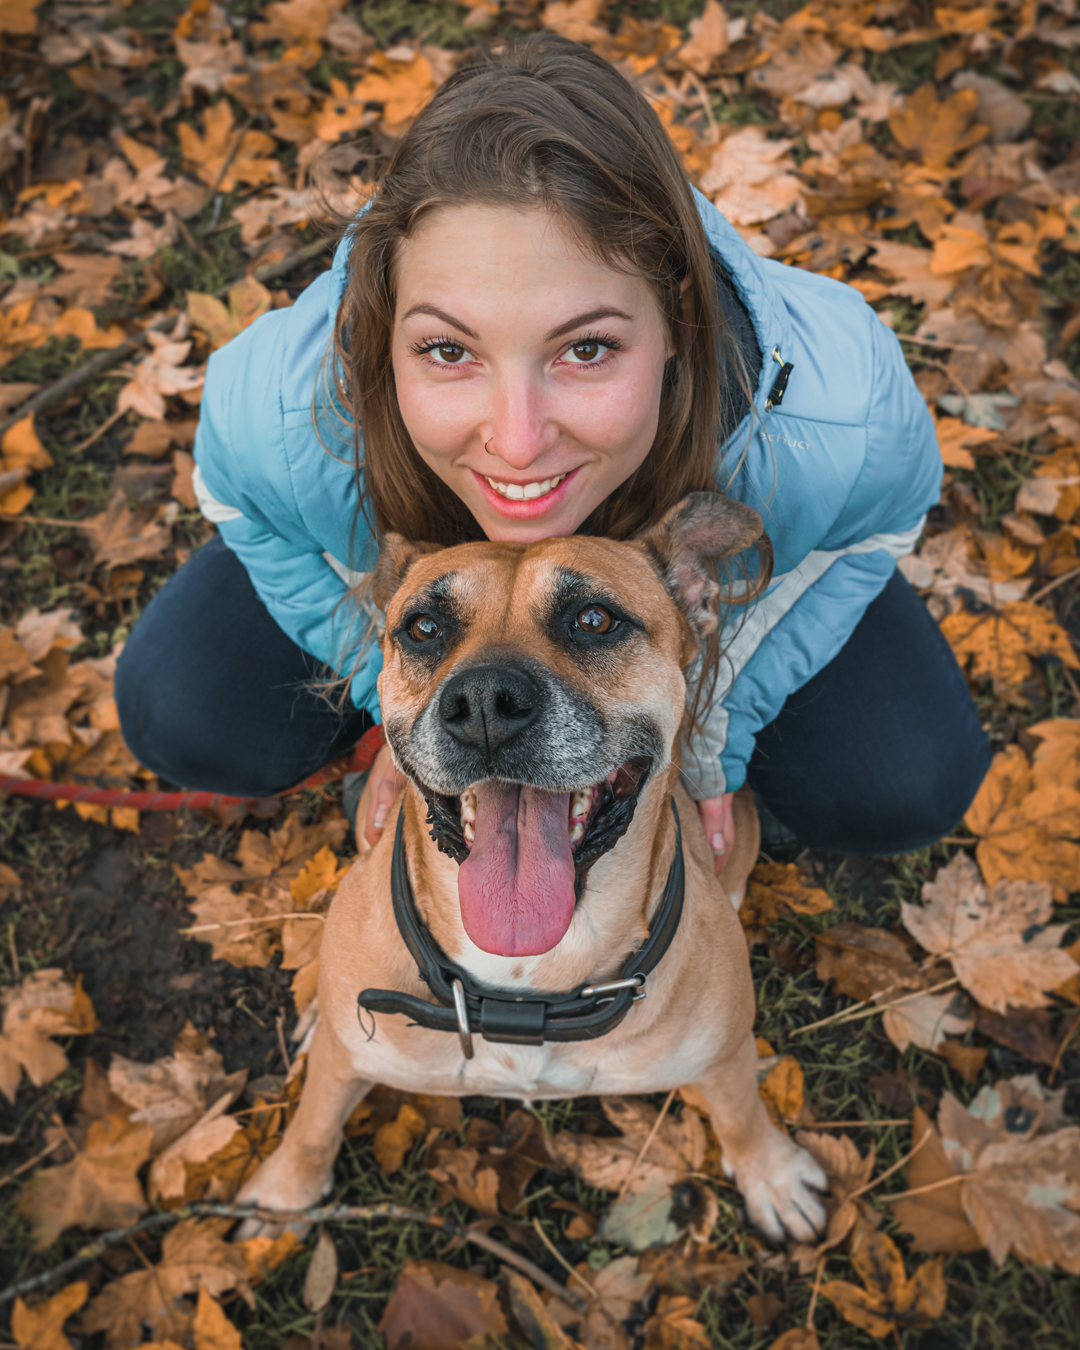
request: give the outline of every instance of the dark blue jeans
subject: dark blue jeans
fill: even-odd
[[[961,672],[939,629],[907,582],[897,573],[868,610],[839,656],[788,699],[777,719],[760,732],[747,777],[758,796],[803,843],[821,850],[874,855],[911,850],[947,834],[962,817],[990,763],[989,747]],[[154,598],[132,631],[117,667],[116,694],[124,738],[138,760],[171,784],[238,795],[267,796],[292,786],[355,744],[371,720],[347,704],[345,712],[311,685],[327,673],[281,630],[258,598],[243,565],[218,536],[191,557]]]

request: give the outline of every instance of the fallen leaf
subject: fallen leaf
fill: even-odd
[[[804,1104],[804,1075],[801,1067],[793,1055],[788,1054],[782,1057],[773,1065],[759,1085],[759,1092],[772,1119],[778,1124],[794,1121],[800,1117]]]
[[[228,1219],[184,1219],[166,1233],[162,1241],[161,1261],[154,1267],[136,1269],[106,1284],[89,1305],[81,1323],[85,1333],[104,1332],[108,1346],[117,1350],[140,1345],[147,1329],[153,1342],[173,1341],[183,1346],[194,1329],[197,1350],[237,1350],[239,1334],[230,1348],[227,1331],[223,1333],[226,1344],[213,1344],[213,1338],[222,1334],[221,1318],[227,1323],[217,1304],[210,1308],[202,1301],[236,1290],[254,1307],[243,1252],[223,1239],[232,1224]],[[183,1296],[199,1293],[199,1313]]]
[[[745,896],[738,913],[749,943],[766,941],[768,928],[787,913],[814,914],[831,911],[834,907],[833,902],[823,889],[808,885],[796,864],[758,863],[749,875]]]
[[[188,1021],[176,1038],[173,1054],[148,1063],[139,1063],[118,1055],[113,1056],[108,1073],[110,1090],[129,1107],[133,1122],[150,1124],[153,1128],[152,1151],[156,1155],[181,1136],[212,1106],[221,1101],[231,1104],[243,1089],[247,1076],[246,1069],[226,1075],[221,1055]]]
[[[15,1299],[11,1320],[11,1331],[20,1350],[74,1350],[63,1330],[64,1321],[84,1305],[89,1294],[89,1285],[84,1280],[67,1286],[45,1302],[28,1307],[20,1297]]]
[[[279,163],[271,158],[276,148],[273,136],[254,130],[235,131],[233,111],[227,99],[221,99],[218,103],[208,106],[203,113],[204,133],[200,133],[188,123],[180,122],[177,129],[183,156],[194,168],[200,179],[210,187],[228,193],[240,182],[255,186],[281,181],[283,175]]]
[[[92,1004],[82,987],[81,976],[71,985],[60,969],[46,969],[29,974],[19,984],[0,991],[3,1020],[0,1036],[0,1091],[13,1103],[23,1071],[37,1088],[55,1080],[68,1066],[68,1059],[62,1048],[54,1043],[53,1037],[91,1034],[98,1025]],[[19,878],[7,868],[14,879],[17,887]]]
[[[1016,601],[1002,606],[1000,610],[960,610],[943,618],[941,628],[961,664],[975,680],[991,679],[996,697],[1005,701],[1024,699],[1019,688],[1034,675],[1033,657],[1053,657],[1069,668],[1080,668],[1080,664],[1068,634],[1045,608],[1027,601]]]
[[[879,994],[898,994],[919,988],[922,981],[919,969],[903,939],[885,930],[844,922],[815,936],[817,976],[824,983],[834,981],[835,991],[864,1003]]]
[[[149,1156],[152,1132],[148,1125],[132,1125],[126,1118],[111,1116],[90,1124],[85,1147],[68,1163],[35,1172],[21,1194],[16,1208],[31,1224],[34,1251],[50,1246],[66,1228],[120,1228],[130,1226],[147,1208],[137,1172]]]
[[[974,120],[978,113],[979,97],[972,89],[959,89],[942,102],[938,100],[934,86],[926,82],[909,95],[903,108],[894,110],[888,118],[889,127],[896,141],[905,149],[918,153],[928,169],[944,169],[955,154],[975,144],[987,135],[988,127]]]
[[[504,1335],[509,1330],[498,1299],[498,1286],[492,1281],[435,1261],[408,1261],[401,1272],[379,1323],[379,1330],[385,1338],[388,1350],[413,1346],[425,1350],[455,1350],[471,1337]]]
[[[188,1195],[190,1173],[201,1165],[217,1158],[243,1129],[239,1120],[226,1114],[231,1098],[227,1096],[220,1099],[198,1120],[154,1158],[148,1178],[147,1191],[150,1202],[168,1204],[202,1197]]]
[[[243,1350],[240,1332],[227,1317],[219,1304],[207,1291],[203,1284],[199,1289],[193,1330],[196,1350]]]
[[[795,167],[789,153],[796,142],[789,140],[770,140],[761,127],[749,126],[729,134],[714,152],[699,182],[700,188],[735,226],[745,226],[768,221],[798,204],[803,185],[790,170]]]
[[[902,1053],[912,1043],[925,1050],[945,1052],[946,1037],[964,1034],[974,1026],[975,1020],[969,1000],[960,992],[940,994],[924,994],[885,1010],[883,1017],[883,1028],[891,1041]]]
[[[950,1253],[979,1251],[984,1244],[968,1220],[961,1203],[959,1184],[949,1184],[949,1179],[960,1175],[946,1153],[941,1138],[929,1117],[921,1108],[915,1107],[912,1126],[912,1146],[919,1146],[910,1158],[907,1168],[907,1189],[912,1190],[933,1187],[922,1194],[889,1201],[900,1228],[914,1238],[913,1252]]]
[[[241,1241],[234,1244],[243,1254],[248,1281],[253,1284],[265,1278],[291,1255],[300,1245],[298,1237],[290,1229],[275,1238],[260,1236]]]
[[[303,1288],[303,1303],[310,1312],[321,1313],[329,1303],[337,1284],[339,1270],[337,1254],[333,1241],[325,1230],[320,1230],[313,1255],[307,1271]]]
[[[171,527],[179,512],[179,504],[171,503],[159,506],[143,505],[130,508],[123,488],[118,488],[105,511],[85,520],[86,532],[95,549],[94,564],[116,567],[144,559],[158,559],[172,545]]]
[[[224,345],[271,308],[272,298],[268,289],[250,275],[230,287],[227,306],[212,295],[188,291],[187,312],[193,327],[203,330],[214,350]]]
[[[1074,788],[1050,786],[1035,787],[1033,773],[1020,746],[1012,745],[995,755],[991,767],[965,817],[965,825],[980,839],[975,854],[984,879],[992,886],[1002,881],[1049,883],[1054,900],[1063,901],[1080,886],[1080,844],[1071,841],[1080,836],[1080,793]]]
[[[929,1327],[945,1311],[946,1289],[941,1258],[925,1262],[910,1279],[906,1274],[902,1256],[888,1235],[861,1227],[852,1243],[851,1260],[863,1282],[863,1288],[845,1281],[829,1281],[820,1286],[820,1295],[833,1303],[845,1320],[877,1337],[886,1337],[905,1329]]]
[[[205,375],[204,369],[183,367],[191,348],[191,341],[170,341],[161,334],[152,331],[147,336],[154,351],[136,365],[133,379],[121,389],[117,401],[117,411],[133,410],[150,419],[160,421],[166,417],[166,397],[177,396],[192,397],[201,389]]]
[[[678,60],[701,76],[706,76],[714,60],[728,50],[730,44],[727,14],[718,0],[706,0],[706,4],[699,17],[689,19],[688,27],[691,36],[678,50]]]

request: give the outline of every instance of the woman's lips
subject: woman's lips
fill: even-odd
[[[570,470],[556,486],[542,496],[529,499],[512,500],[503,496],[491,487],[485,476],[473,469],[474,478],[488,504],[503,517],[519,521],[536,519],[565,501],[571,484],[576,478],[579,469]]]

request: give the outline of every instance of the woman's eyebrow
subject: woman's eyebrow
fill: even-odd
[[[601,307],[578,315],[549,332],[543,340],[550,342],[586,324],[593,323],[606,318],[619,318],[632,322],[632,316],[618,309],[611,307]],[[459,320],[436,306],[421,303],[413,306],[402,317],[402,322],[417,314],[429,315],[437,318],[471,338],[478,340],[479,336],[476,332]]]

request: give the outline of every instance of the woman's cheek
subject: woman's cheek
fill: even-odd
[[[614,380],[568,391],[572,396],[567,398],[562,419],[566,430],[579,442],[599,452],[617,455],[621,452],[643,456],[653,444],[659,417],[659,385],[645,373],[628,372]]]
[[[398,402],[405,427],[416,444],[435,454],[457,455],[464,447],[478,420],[471,400],[460,390],[445,385],[432,387],[429,383],[406,380],[398,384]]]

